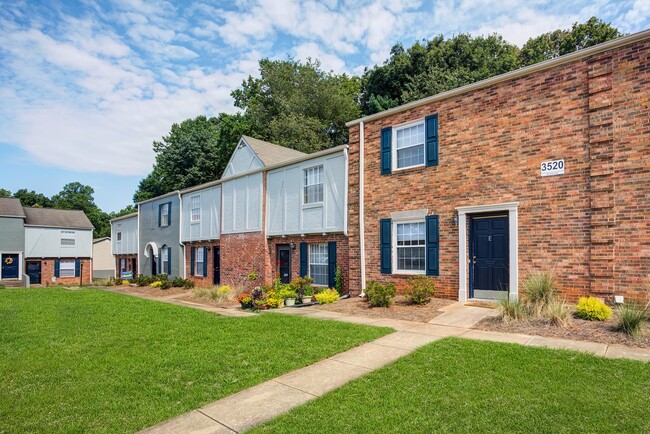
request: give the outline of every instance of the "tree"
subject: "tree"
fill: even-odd
[[[11,192],[10,191],[3,188],[0,188],[0,198],[7,198],[12,196]]]
[[[236,106],[244,110],[254,136],[274,143],[308,153],[347,143],[347,133],[346,122],[359,116],[357,97],[360,87],[359,79],[345,74],[338,75],[331,72],[324,72],[320,67],[320,62],[309,59],[304,63],[290,59],[283,61],[264,59],[259,62],[260,78],[250,77],[243,82],[241,88],[231,92]]]
[[[129,204],[124,208],[119,211],[115,212],[111,212],[109,215],[109,220],[111,220],[119,217],[137,212],[137,206],[132,204]]]
[[[520,57],[522,66],[526,66],[546,60],[551,59],[613,39],[617,38],[623,35],[619,30],[607,23],[595,17],[592,17],[583,24],[574,23],[571,29],[553,31],[528,40],[521,50]]]
[[[91,186],[84,185],[78,182],[67,183],[60,192],[52,197],[52,202],[55,208],[73,210],[80,210],[84,212],[95,228],[93,234],[94,238],[104,237],[110,235],[110,224],[108,214],[98,208],[94,201],[94,190]]]
[[[54,206],[52,200],[43,194],[41,193],[37,193],[33,190],[29,191],[26,189],[19,189],[14,193],[13,197],[20,199],[22,206],[33,207],[51,208]]]

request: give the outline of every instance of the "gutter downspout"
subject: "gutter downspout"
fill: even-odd
[[[139,245],[140,237],[140,215],[141,217],[140,203],[138,203],[137,206],[137,231],[136,240],[137,266],[137,270],[136,271],[137,275],[141,274],[140,270],[140,266],[141,256],[143,253],[140,252],[140,243]]]
[[[348,221],[349,199],[349,152],[347,146],[344,150],[344,156],[345,166],[344,168],[345,172],[344,177],[345,175],[344,203],[344,236],[348,238]]]
[[[360,167],[359,170],[359,225],[360,247],[360,259],[361,281],[361,293],[359,294],[360,298],[365,296],[366,280],[366,269],[365,246],[364,206],[365,186],[364,176],[365,178],[365,166],[364,149],[365,145],[364,130],[364,122],[360,121],[360,140],[359,163]]]
[[[183,279],[186,279],[186,268],[185,264],[186,258],[186,247],[182,240],[183,216],[183,206],[182,197],[180,191],[178,191],[179,203],[179,244],[182,248],[183,255],[182,260],[181,274]],[[206,260],[207,262],[207,258],[203,258]]]

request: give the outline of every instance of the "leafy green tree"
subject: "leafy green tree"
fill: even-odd
[[[583,24],[574,23],[571,29],[557,30],[529,39],[523,47],[520,54],[520,58],[522,66],[526,66],[546,60],[555,58],[563,55],[617,38],[624,35],[618,29],[603,21],[595,17],[592,17]]]
[[[124,208],[119,211],[115,212],[112,212],[108,214],[109,218],[109,220],[112,219],[137,212],[137,206],[132,204],[129,204]]]
[[[84,185],[78,182],[73,182],[65,185],[61,191],[52,197],[52,202],[55,208],[61,209],[80,210],[84,212],[95,228],[93,235],[96,238],[110,236],[110,227],[109,216],[96,205],[94,201],[94,190],[91,186]]]
[[[4,198],[11,197],[12,195],[10,191],[3,188],[0,188],[0,198]]]
[[[37,193],[33,190],[29,191],[26,189],[19,189],[14,193],[13,197],[20,199],[22,206],[33,207],[51,208],[54,206],[52,200],[43,194],[41,193]]]
[[[263,59],[260,63],[260,78],[255,78],[251,76],[243,82],[241,88],[231,92],[236,106],[244,110],[253,136],[284,146],[308,153],[347,143],[348,138],[345,122],[358,117],[360,113],[357,102],[357,96],[360,84],[358,78],[323,71],[320,67],[320,62],[309,59],[304,63],[293,60],[278,61]]]

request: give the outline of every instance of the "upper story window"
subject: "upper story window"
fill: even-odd
[[[395,136],[395,153],[394,157],[397,169],[401,169],[410,167],[421,166],[425,165],[425,125],[423,120],[417,123],[394,128]]]
[[[201,218],[201,210],[200,197],[201,196],[197,195],[191,197],[191,222],[199,222]]]
[[[395,267],[395,271],[398,272],[417,274],[425,272],[425,256],[426,234],[426,228],[424,220],[414,222],[403,222],[395,223],[395,250],[394,254],[396,259]]]
[[[304,204],[323,203],[323,166],[317,166],[310,168],[304,170]]]
[[[121,231],[116,233],[117,242],[121,242],[122,240],[122,233]]]
[[[171,224],[170,220],[170,216],[171,202],[167,202],[169,203],[160,204],[159,207],[159,227],[165,227],[170,225]]]
[[[64,247],[74,247],[76,244],[76,233],[73,231],[61,231],[61,246]]]

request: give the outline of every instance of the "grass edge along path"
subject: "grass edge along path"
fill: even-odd
[[[390,333],[391,329],[281,315],[259,315],[241,318],[225,317],[190,308],[91,289],[72,291],[59,288],[0,290],[0,396],[0,432],[35,432],[54,431],[77,432],[129,432],[148,427],[226,396]]]
[[[454,338],[448,338],[429,344],[385,367],[364,376],[254,429],[252,433],[318,432],[390,433],[441,432],[650,432],[650,419],[646,416],[650,403],[650,364],[645,362],[603,358],[577,352]]]

